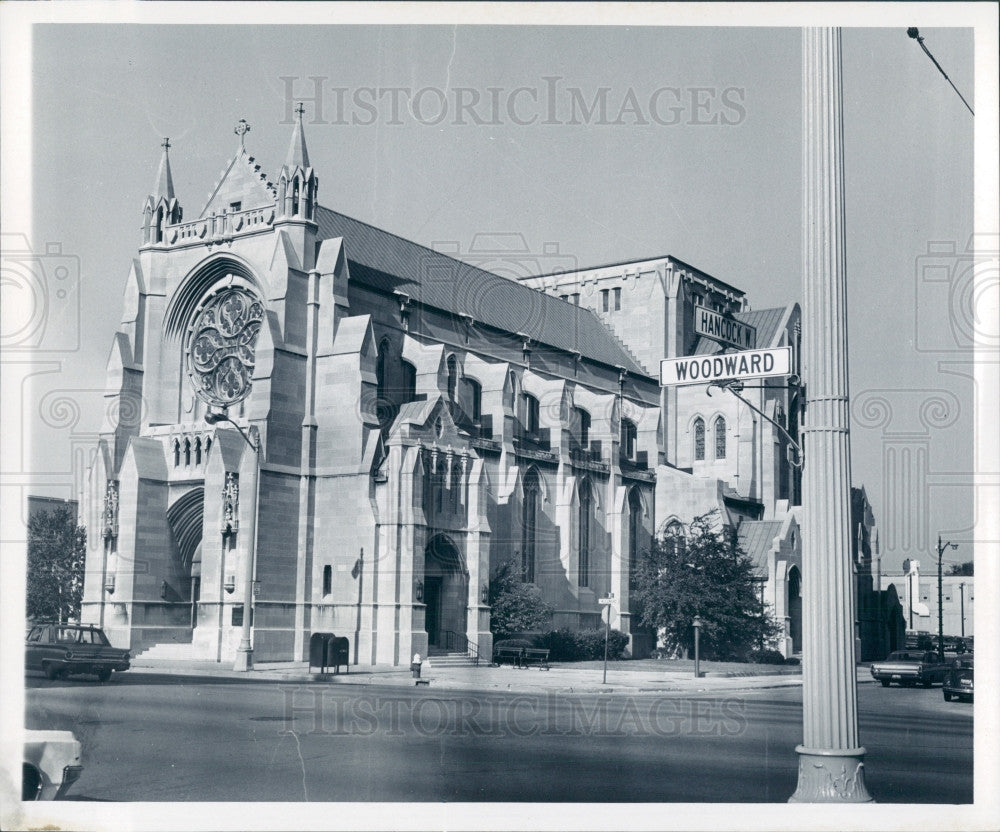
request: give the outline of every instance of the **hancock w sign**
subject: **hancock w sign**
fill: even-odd
[[[791,347],[782,347],[770,349],[745,351],[711,356],[692,356],[674,359],[662,359],[660,367],[660,383],[664,386],[711,383],[715,381],[789,375],[791,371]]]
[[[727,346],[733,347],[744,350],[753,350],[756,346],[756,329],[753,327],[700,305],[695,305],[694,312],[694,330],[696,334],[703,335]]]

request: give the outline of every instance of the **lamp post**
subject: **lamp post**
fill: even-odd
[[[864,754],[858,732],[850,507],[850,436],[847,334],[847,298],[841,35],[839,28],[804,28],[802,36],[803,141],[803,369],[807,390],[805,422],[802,429],[804,457],[802,503],[808,522],[802,529],[803,603],[803,742],[796,749],[799,756],[798,784],[790,802],[871,802],[865,785]]]
[[[696,615],[693,620],[692,625],[694,629],[694,674],[695,678],[701,678],[700,667],[700,630],[703,625],[703,623],[699,616]]]
[[[602,684],[606,684],[608,653],[608,647],[610,628],[611,608],[615,601],[615,594],[612,592],[605,597],[599,599],[598,603],[604,608],[603,612],[606,616],[604,660]]]
[[[944,658],[943,613],[943,587],[942,556],[944,551],[949,548],[957,549],[959,545],[949,541],[943,544],[939,534],[937,546],[938,564],[938,653],[939,661],[943,662]]]
[[[243,565],[244,605],[241,634],[234,665],[234,671],[243,672],[251,670],[253,666],[253,650],[251,640],[252,614],[253,610],[252,601],[254,592],[257,526],[257,506],[259,499],[260,442],[259,433],[251,426],[249,435],[235,422],[230,418],[227,407],[223,407],[219,410],[209,410],[205,415],[205,421],[212,426],[224,421],[232,425],[254,453],[254,463],[251,469],[251,482],[248,490],[253,496],[250,509],[251,517],[250,523],[251,535],[247,545]]]

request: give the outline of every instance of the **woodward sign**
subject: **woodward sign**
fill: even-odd
[[[692,356],[675,359],[662,359],[660,367],[660,383],[664,386],[709,383],[721,380],[738,380],[763,377],[789,375],[791,371],[791,347],[781,347],[772,349],[754,350],[710,356]]]
[[[696,334],[706,336],[718,342],[744,350],[753,350],[756,345],[756,329],[752,327],[700,305],[696,305],[694,312],[694,330]]]

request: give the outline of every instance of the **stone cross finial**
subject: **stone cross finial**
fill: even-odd
[[[169,150],[171,146],[169,142],[169,138],[165,137],[162,142],[161,145],[165,150]]]
[[[241,147],[243,146],[245,141],[245,134],[249,132],[251,128],[248,122],[244,119],[241,118],[234,129],[234,133],[240,136]]]
[[[298,106],[295,108],[295,112],[299,114],[300,121],[304,113],[304,106],[302,102],[299,102]]]

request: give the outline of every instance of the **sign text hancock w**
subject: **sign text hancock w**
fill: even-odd
[[[754,350],[709,356],[690,356],[681,358],[660,360],[660,384],[666,386],[710,383],[722,380],[740,380],[754,378],[789,375],[791,371],[791,347],[781,347],[769,349]]]

